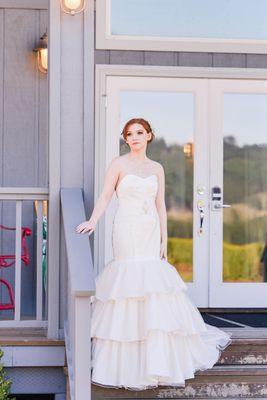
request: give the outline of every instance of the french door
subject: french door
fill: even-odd
[[[106,117],[105,133],[101,132],[104,154],[101,162],[107,167],[112,158],[129,151],[121,139],[120,133],[126,121],[134,117],[143,117],[151,123],[156,139],[148,146],[147,153],[149,157],[160,162],[164,166],[166,178],[166,189],[165,196],[168,219],[168,261],[174,265],[188,286],[188,292],[197,307],[267,307],[267,288],[264,264],[261,260],[267,238],[267,87],[265,81],[253,80],[129,76],[108,76],[106,79],[104,108]],[[102,248],[98,243],[98,248],[105,264],[112,258],[111,237],[112,221],[117,204],[117,199],[115,194],[104,218],[105,241]]]
[[[211,196],[209,201],[210,207],[210,221],[209,304],[213,307],[267,307],[267,285],[266,281],[267,263],[267,253],[266,249],[267,239],[267,86],[265,80],[231,80],[219,79],[210,81],[209,88],[209,139],[210,167],[209,171]],[[222,189],[220,194],[218,188]]]

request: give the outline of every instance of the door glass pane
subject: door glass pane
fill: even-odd
[[[240,39],[267,39],[267,26],[266,22],[267,8],[267,0],[256,0],[258,1],[247,0],[244,7],[244,0],[230,0],[217,2],[213,0],[143,0],[110,0],[110,34],[115,35],[140,36],[153,37],[171,37],[192,38],[196,37],[205,38]]]
[[[152,143],[148,144],[147,151],[148,157],[161,163],[165,171],[166,185],[165,198],[168,222],[168,259],[177,269],[184,280],[188,282],[193,280],[193,177],[193,144],[194,122],[194,95],[190,93],[182,93],[154,91],[122,91],[120,98],[120,132],[128,120],[135,117],[141,117],[149,121],[155,134],[155,138]],[[121,138],[120,155],[128,152],[129,148]]]
[[[224,218],[223,231],[223,280],[229,282],[266,282],[267,252],[265,247],[267,243],[267,117],[267,94],[245,94],[225,93],[223,102],[224,110],[223,126],[224,142],[224,203],[231,204],[231,208],[224,208],[223,213]]]

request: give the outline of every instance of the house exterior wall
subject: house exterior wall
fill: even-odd
[[[43,8],[43,2],[37,2],[36,8],[23,8],[23,1],[14,2],[0,1],[0,161],[0,182],[2,187],[48,187],[48,97],[47,76],[38,71],[35,54],[32,49],[38,44],[40,38],[47,28],[48,19],[47,10]],[[30,256],[30,265],[26,267],[22,264],[22,315],[32,315],[35,311],[34,303],[35,293],[35,269],[34,239],[31,235],[31,240],[28,241]],[[0,223],[9,227],[15,227],[15,205],[13,201],[1,201],[0,208]],[[14,254],[15,250],[14,243],[15,235],[1,229],[1,254]],[[33,202],[24,202],[23,209],[23,225],[33,229]],[[0,276],[4,278],[14,286],[14,277],[15,265],[0,269]],[[6,290],[0,285],[0,295],[2,303],[8,301]],[[7,316],[13,312],[3,311],[0,315]]]

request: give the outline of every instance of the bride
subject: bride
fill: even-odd
[[[232,335],[205,323],[199,311],[186,293],[187,287],[174,266],[167,261],[167,216],[165,202],[165,179],[164,168],[160,163],[148,158],[146,154],[147,146],[154,137],[150,124],[142,118],[135,118],[128,121],[123,128],[122,135],[130,150],[127,154],[116,157],[112,160],[106,172],[103,189],[89,220],[76,226],[76,233],[92,233],[115,192],[119,203],[113,222],[112,238],[113,258],[96,278],[96,292],[92,299],[92,322],[91,326],[92,360],[92,383],[100,386],[141,390],[163,386],[185,386],[185,379],[193,378],[196,371],[211,368],[218,360],[222,350],[230,344]]]

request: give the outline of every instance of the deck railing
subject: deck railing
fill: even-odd
[[[47,314],[46,297],[43,292],[46,291],[46,282],[44,282],[44,271],[46,274],[47,262],[44,253],[46,246],[46,241],[43,236],[44,230],[44,226],[47,222],[46,214],[48,199],[48,188],[32,187],[0,187],[1,221],[1,270],[1,310],[0,327],[47,327]],[[23,283],[27,286],[30,284],[33,292],[35,291],[35,305],[30,298],[29,309],[35,308],[34,314],[31,312],[22,314],[22,302],[24,299],[22,289]],[[29,282],[22,282],[22,276],[23,268],[33,268],[36,270],[30,270],[29,274],[31,281]],[[11,297],[13,297],[13,309],[11,303],[10,295],[8,297],[8,290],[12,292]],[[23,207],[30,204],[30,208],[26,208],[26,215],[23,214]]]
[[[91,343],[90,336],[91,306],[90,297],[95,294],[95,279],[89,238],[87,234],[79,234],[75,232],[75,227],[86,219],[83,198],[81,189],[77,188],[61,188],[61,202],[68,266],[68,288],[67,319],[65,323],[65,338],[67,358],[68,372],[71,400],[91,400],[91,387],[90,383],[91,369]]]

